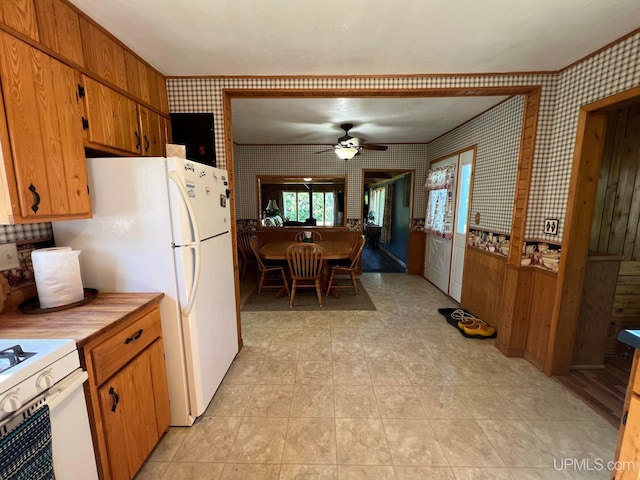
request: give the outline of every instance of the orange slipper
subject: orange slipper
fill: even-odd
[[[464,325],[463,330],[467,335],[472,336],[490,337],[496,334],[495,330],[496,329],[489,325],[485,322],[481,320],[477,320],[477,321],[470,325]]]

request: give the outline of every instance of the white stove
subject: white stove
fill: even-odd
[[[71,480],[79,478],[98,480],[85,399],[82,386],[88,377],[86,372],[80,368],[79,356],[75,342],[69,339],[36,340],[31,339],[0,339],[0,441],[42,407],[48,405],[50,413],[53,467],[57,480]],[[14,455],[20,456],[24,452],[16,451]]]
[[[80,364],[75,342],[67,339],[43,340],[23,339],[2,339],[0,343],[0,421],[19,409],[33,398],[46,390],[78,368]]]

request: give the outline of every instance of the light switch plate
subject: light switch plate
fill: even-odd
[[[16,243],[9,243],[5,244],[0,244],[0,271],[11,270],[9,269],[19,268],[19,261]]]

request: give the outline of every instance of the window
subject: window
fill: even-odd
[[[335,196],[334,192],[313,192],[312,197],[312,205],[310,202],[311,192],[304,192],[284,191],[282,194],[283,198],[285,218],[292,221],[304,222],[313,215],[316,220],[316,225],[321,226],[333,226],[335,218]]]
[[[378,225],[383,225],[384,217],[384,212],[386,189],[386,187],[371,189],[370,197],[369,218],[371,218],[371,223]]]

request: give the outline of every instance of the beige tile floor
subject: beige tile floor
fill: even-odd
[[[439,307],[454,306],[453,302],[419,276],[374,273],[362,275],[362,281],[377,307],[377,312],[248,312],[242,314],[244,349],[236,358],[205,414],[190,428],[171,428],[136,478],[140,479],[273,480],[312,479],[318,480],[531,479],[607,479],[607,471],[598,471],[599,463],[612,460],[617,432],[578,398],[524,360],[503,357],[490,340],[465,339],[436,312]],[[584,462],[593,470],[562,469],[565,459]]]

